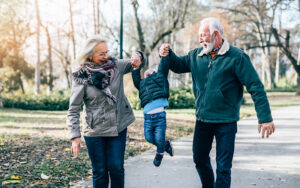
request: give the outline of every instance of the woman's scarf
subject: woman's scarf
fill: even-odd
[[[105,64],[101,65],[96,64],[89,62],[85,62],[80,68],[80,69],[72,73],[73,77],[73,80],[77,83],[85,85],[92,85],[99,89],[103,91],[107,97],[107,100],[110,105],[112,105],[116,102],[116,98],[111,92],[108,86],[109,86],[113,78],[114,74],[114,67],[116,66],[115,62],[116,60],[112,58],[110,58]]]

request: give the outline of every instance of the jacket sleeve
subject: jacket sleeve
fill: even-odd
[[[169,54],[170,60],[170,68],[173,72],[178,73],[184,73],[191,72],[190,67],[190,63],[189,54],[185,56],[179,56],[181,57],[176,56],[174,52],[171,49]]]
[[[139,68],[135,70],[132,70],[132,76],[133,82],[135,87],[139,90],[140,83],[141,79],[140,72],[141,68]]]
[[[117,66],[121,74],[126,74],[128,73],[133,69],[130,63],[130,59],[118,59],[117,62]]]
[[[235,67],[235,73],[242,84],[246,86],[247,91],[251,94],[252,99],[254,102],[255,108],[259,122],[260,123],[270,122],[273,121],[269,104],[266,93],[264,89],[264,86],[260,80],[260,79],[257,73],[252,64],[248,55],[242,52],[241,57],[239,63],[237,60]]]
[[[71,95],[69,103],[69,107],[67,117],[67,122],[66,120],[68,131],[69,129],[69,135],[70,139],[78,137],[81,137],[80,130],[80,117],[81,105],[83,101],[84,93],[84,85],[76,84],[78,83],[73,82],[72,88],[71,91]]]
[[[170,65],[170,57],[168,56],[164,57],[162,57],[160,61],[159,67],[158,68],[158,72],[162,73],[165,77],[169,77],[168,76]]]

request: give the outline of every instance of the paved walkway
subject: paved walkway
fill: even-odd
[[[295,188],[300,187],[300,106],[295,107],[289,107],[280,109],[273,112],[274,121],[276,126],[276,133],[267,139],[261,139],[257,131],[257,121],[256,117],[251,117],[238,122],[238,131],[236,141],[236,146],[233,164],[232,175],[232,188]],[[155,188],[159,187],[166,188],[197,188],[201,187],[201,183],[194,166],[192,158],[192,135],[173,142],[175,153],[174,157],[165,156],[159,168],[153,166],[152,162],[154,155],[154,151],[147,152],[137,156],[130,158],[125,162],[126,184],[125,188]],[[211,154],[212,163],[215,170],[215,142]],[[91,181],[87,181],[80,185],[91,185]]]

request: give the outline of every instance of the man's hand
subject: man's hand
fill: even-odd
[[[272,134],[275,132],[275,126],[273,122],[273,121],[271,122],[263,123],[258,125],[258,132],[260,133],[262,130],[262,137],[263,139],[266,135],[267,138]]]
[[[73,153],[76,159],[78,157],[79,149],[79,147],[83,147],[81,140],[81,138],[79,137],[77,138],[73,138],[72,140],[71,153]]]
[[[162,57],[165,57],[169,55],[170,44],[163,43],[165,44],[162,44],[159,51],[159,55]]]
[[[140,67],[141,63],[141,57],[136,53],[134,53],[131,58],[131,64],[134,69],[136,69]]]

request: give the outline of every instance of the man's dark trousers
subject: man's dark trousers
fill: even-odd
[[[229,123],[205,123],[197,120],[196,123],[193,142],[193,158],[196,165],[196,168],[201,180],[203,188],[229,188],[231,181],[231,172],[232,162],[234,151],[235,136],[237,131],[237,122]],[[209,154],[211,150],[214,136],[216,139],[216,149],[217,175],[216,182],[214,182],[214,175],[211,164]]]

